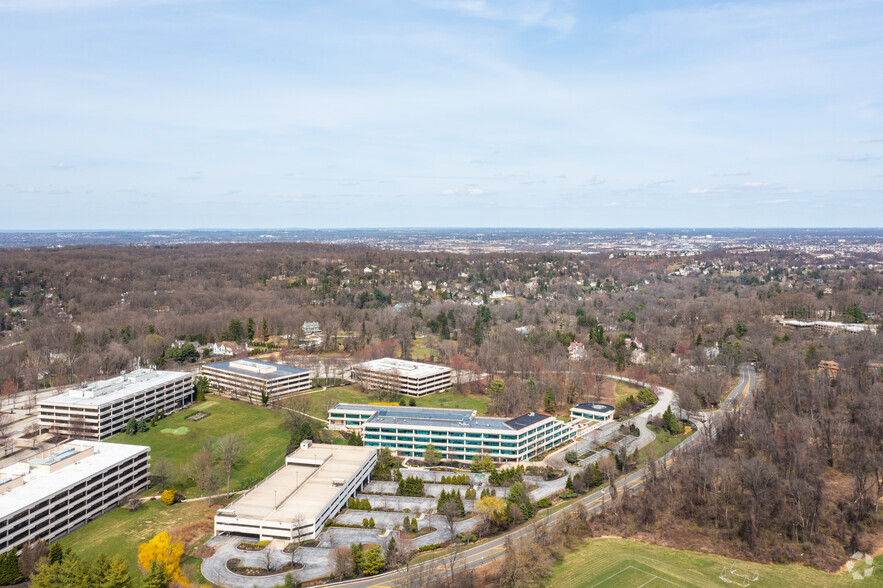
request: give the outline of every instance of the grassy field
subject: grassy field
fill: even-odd
[[[347,385],[308,394],[309,404],[305,412],[318,418],[327,419],[327,410],[338,402],[362,404],[369,404],[378,402],[375,396],[361,391],[360,385]],[[452,391],[431,394],[415,400],[417,406],[427,407],[458,408],[476,410],[480,416],[487,413],[487,398],[479,395],[458,394]]]
[[[545,585],[557,588],[637,588],[641,586],[648,588],[676,587],[739,586],[735,581],[729,584],[718,578],[724,568],[730,569],[733,560],[716,555],[677,550],[620,539],[595,539],[586,542],[582,547],[565,555],[564,559],[553,566],[553,573]],[[737,562],[737,572],[742,573],[757,571],[758,579],[749,583],[750,587],[777,586],[824,586],[829,587],[859,585],[864,587],[883,586],[883,571],[879,567],[871,578],[856,583],[848,574],[829,574],[797,565],[766,565],[749,562]],[[729,575],[730,580],[738,579]]]
[[[146,502],[137,512],[132,513],[124,509],[116,509],[102,516],[59,541],[65,549],[69,547],[76,553],[85,558],[93,559],[100,553],[111,555],[118,554],[125,558],[136,587],[141,585],[137,559],[137,549],[139,544],[147,541],[162,530],[171,530],[188,524],[192,533],[204,534],[211,533],[211,519],[220,505],[202,501],[179,503],[167,508],[159,500]]]
[[[641,457],[639,463],[645,463],[648,453],[657,459],[663,456],[676,446],[688,438],[691,434],[695,432],[692,428],[689,432],[685,432],[685,434],[674,437],[666,430],[657,428],[652,426],[647,426],[651,431],[656,434],[656,439],[640,451]]]
[[[423,407],[455,408],[462,409],[476,410],[478,415],[487,415],[487,409],[488,401],[486,396],[479,395],[461,394],[450,390],[448,391],[434,393],[416,400],[416,405]]]
[[[207,402],[199,405],[202,409],[189,408],[166,417],[148,432],[130,436],[123,433],[110,438],[108,442],[151,446],[151,460],[154,464],[161,458],[166,458],[181,472],[173,478],[177,489],[187,497],[194,497],[200,494],[183,472],[190,460],[203,443],[232,432],[240,434],[245,439],[245,446],[240,463],[233,471],[231,478],[231,490],[244,489],[257,483],[282,465],[290,435],[281,427],[281,415],[274,410],[240,401],[233,401],[210,395]],[[197,422],[186,420],[188,416],[200,411],[210,413],[209,417]],[[161,489],[154,487],[148,491],[152,494],[158,494]]]

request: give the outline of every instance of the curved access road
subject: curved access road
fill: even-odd
[[[507,542],[534,535],[542,531],[545,526],[557,524],[566,517],[572,517],[580,507],[590,514],[595,514],[607,507],[613,496],[610,488],[593,493],[563,509],[538,518],[526,525],[471,548],[462,551],[453,556],[443,556],[406,569],[401,569],[372,577],[329,584],[325,586],[344,586],[348,588],[390,588],[412,586],[419,586],[457,572],[482,566],[504,556]],[[727,396],[720,409],[710,414],[721,414],[729,412],[740,414],[746,410],[755,390],[757,377],[751,364],[740,366],[740,380]],[[666,467],[678,459],[686,458],[692,448],[715,434],[714,424],[706,431],[710,422],[707,418],[704,423],[698,423],[698,431],[656,462],[658,468]],[[638,491],[643,487],[649,475],[648,469],[644,467],[616,481],[617,493]]]

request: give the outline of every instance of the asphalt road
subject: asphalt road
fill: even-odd
[[[565,517],[572,516],[578,505],[582,505],[588,512],[594,514],[607,507],[611,499],[610,489],[605,489],[589,495],[576,503],[554,513],[539,517],[529,524],[469,549],[459,552],[455,558],[445,556],[411,567],[407,570],[402,569],[374,577],[330,584],[350,588],[389,588],[421,585],[449,574],[481,566],[504,556],[506,542],[534,535],[541,531],[541,526],[558,524]],[[717,413],[733,412],[740,413],[745,411],[755,390],[757,378],[751,365],[742,365],[740,369],[740,380],[727,396]],[[656,462],[658,468],[666,466],[688,453],[691,448],[705,440],[708,435],[714,436],[714,430],[705,432],[706,423],[699,421],[697,432]],[[646,466],[616,481],[617,493],[624,491],[633,492],[642,489],[649,474]]]

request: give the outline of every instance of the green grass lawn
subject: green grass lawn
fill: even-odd
[[[203,441],[214,439],[228,433],[237,433],[243,437],[245,445],[239,465],[233,469],[231,480],[231,491],[247,488],[263,479],[283,464],[285,450],[289,441],[289,434],[281,427],[282,417],[277,411],[242,401],[234,401],[212,395],[208,399],[215,404],[203,408],[203,412],[208,412],[211,416],[196,422],[185,419],[199,410],[191,409],[182,410],[163,419],[148,432],[130,436],[123,433],[110,438],[108,442],[151,446],[151,460],[154,464],[161,458],[167,458],[179,472],[173,481],[179,491],[187,497],[193,497],[201,495],[184,473],[189,461],[199,449]],[[155,487],[148,490],[152,494],[158,494],[162,489]]]
[[[615,390],[616,402],[617,403],[621,400],[631,395],[637,394],[639,387],[633,384],[616,380]]]
[[[647,426],[651,431],[656,434],[656,439],[640,451],[641,454],[640,463],[645,463],[647,454],[653,455],[657,459],[663,456],[676,446],[688,438],[691,434],[695,433],[695,429],[691,429],[688,433],[674,437],[664,429],[659,429],[652,426]]]
[[[173,529],[185,524],[206,519],[213,516],[220,505],[202,501],[187,503],[178,503],[168,508],[158,500],[146,502],[138,511],[133,513],[123,509],[114,509],[59,541],[64,548],[70,547],[75,553],[85,558],[93,559],[100,553],[111,555],[120,554],[126,561],[135,586],[141,585],[137,559],[137,549],[139,544],[145,542],[161,531]],[[206,527],[210,534],[212,528]]]
[[[577,550],[567,553],[564,558],[553,566],[553,572],[545,585],[557,588],[610,588],[614,587],[635,588],[642,586],[649,588],[675,587],[738,586],[735,582],[728,584],[718,578],[723,568],[729,569],[734,560],[716,555],[671,549],[622,539],[594,539],[586,542]],[[748,585],[753,587],[772,586],[841,586],[860,585],[864,587],[883,586],[883,570],[878,568],[871,578],[855,583],[848,574],[829,574],[798,565],[767,565],[748,562],[736,562],[740,571],[756,570],[759,578]]]
[[[327,419],[327,409],[340,402],[344,403],[369,404],[379,402],[375,396],[361,391],[361,387],[357,385],[349,385],[303,395],[310,400],[305,412],[318,418]],[[460,394],[451,390],[443,392],[434,393],[424,397],[415,399],[416,405],[422,407],[453,408],[476,410],[479,415],[485,415],[487,411],[487,397],[479,395]]]
[[[480,395],[461,394],[451,390],[443,392],[438,392],[416,399],[416,405],[422,407],[452,408],[463,409],[476,410],[478,415],[487,415],[488,401],[487,397]]]
[[[357,385],[346,385],[308,394],[304,396],[310,400],[307,408],[304,412],[327,421],[328,415],[327,410],[336,404],[341,403],[369,404],[377,401],[375,397],[361,391],[361,387]]]

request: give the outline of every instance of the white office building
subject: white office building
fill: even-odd
[[[613,420],[615,408],[611,405],[600,403],[580,403],[571,408],[571,419],[574,420],[580,419],[605,422]]]
[[[352,367],[353,378],[366,389],[371,390],[379,389],[417,397],[447,389],[452,385],[452,371],[449,367],[422,363],[392,358],[383,358],[358,364]]]
[[[122,501],[147,489],[149,485],[149,447],[76,440],[59,446],[0,470],[0,552],[19,548],[26,543],[40,539],[49,543],[57,540],[119,505]]]
[[[130,419],[152,418],[156,412],[167,415],[191,403],[194,399],[193,377],[191,373],[141,369],[111,379],[80,386],[39,402],[40,426],[62,436],[99,440],[103,440],[122,431]]]
[[[211,387],[235,395],[248,397],[261,402],[264,393],[270,401],[295,392],[310,390],[311,384],[310,371],[295,367],[250,359],[243,359],[215,363],[202,366],[202,375],[208,378]]]
[[[480,417],[472,410],[375,405],[362,405],[341,403],[329,410],[329,429],[359,431],[366,446],[387,447],[397,455],[407,457],[422,457],[427,445],[432,445],[442,453],[444,460],[469,461],[476,455],[484,454],[499,462],[512,462],[528,460],[575,437],[577,431],[572,426],[549,415],[531,412],[514,418]]]
[[[370,476],[377,459],[377,449],[370,447],[315,444],[305,440],[298,449],[286,457],[285,465],[228,506],[217,511],[214,523],[214,534],[229,534],[262,540],[279,539],[290,543],[315,538],[323,528],[326,521],[333,517],[345,507],[349,498],[356,495],[370,480]]]

